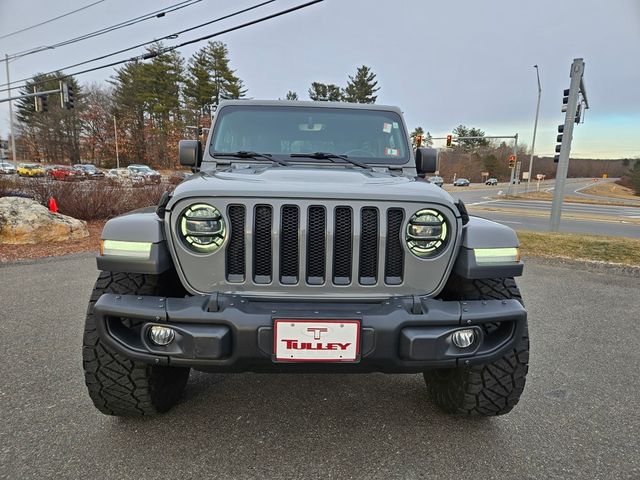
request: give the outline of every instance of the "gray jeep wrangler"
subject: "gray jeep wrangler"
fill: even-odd
[[[400,109],[386,106],[301,102],[230,101],[220,104],[204,148],[199,141],[180,141],[180,162],[199,172],[183,182],[156,207],[115,218],[105,224],[97,265],[100,273],[89,303],[83,342],[83,364],[89,395],[100,412],[112,415],[149,415],[166,411],[179,401],[191,369],[206,372],[363,372],[422,373],[433,401],[446,412],[471,415],[498,415],[510,412],[522,395],[528,366],[529,345],[526,313],[514,277],[522,274],[516,233],[506,226],[468,215],[462,203],[421,178],[437,170],[437,151],[422,148],[412,151]]]

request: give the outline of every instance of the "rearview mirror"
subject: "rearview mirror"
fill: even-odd
[[[179,143],[179,163],[184,166],[188,166],[196,168],[200,165],[202,155],[201,142],[197,140],[181,140]]]
[[[416,170],[419,176],[424,177],[428,173],[435,173],[438,169],[438,156],[439,152],[438,149],[432,148],[417,148],[415,154]]]

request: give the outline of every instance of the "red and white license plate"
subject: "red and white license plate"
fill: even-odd
[[[278,319],[274,321],[274,349],[276,361],[285,362],[353,362],[359,360],[360,320],[312,320]]]

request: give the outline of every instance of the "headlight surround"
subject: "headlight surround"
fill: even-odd
[[[406,230],[406,240],[407,246],[412,253],[418,257],[423,258],[432,257],[439,253],[446,245],[448,238],[448,224],[443,214],[433,209],[423,209],[416,212],[409,220]]]
[[[226,226],[223,217],[219,210],[212,206],[204,203],[198,203],[190,206],[181,213],[178,222],[178,230],[183,244],[189,249],[197,253],[203,253],[208,254],[216,251],[223,245],[226,235]]]

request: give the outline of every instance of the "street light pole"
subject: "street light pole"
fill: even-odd
[[[117,122],[115,114],[113,117],[114,125],[115,142],[116,156],[117,168],[119,169],[120,168],[119,161],[118,137],[117,130]]]
[[[541,96],[541,87],[539,75],[539,70],[538,65],[534,65],[536,72],[538,88],[538,92],[537,103],[534,126],[532,143],[529,167],[529,172],[527,184],[527,192],[529,191],[532,174],[533,161],[537,129],[539,113],[540,104]]]
[[[16,162],[16,150],[15,145],[14,124],[12,102],[10,99],[9,103],[10,131],[11,138],[11,142],[12,158],[15,165]],[[5,54],[6,77],[7,79],[7,93],[10,98],[11,96],[11,89],[9,67],[9,59],[7,54]]]

